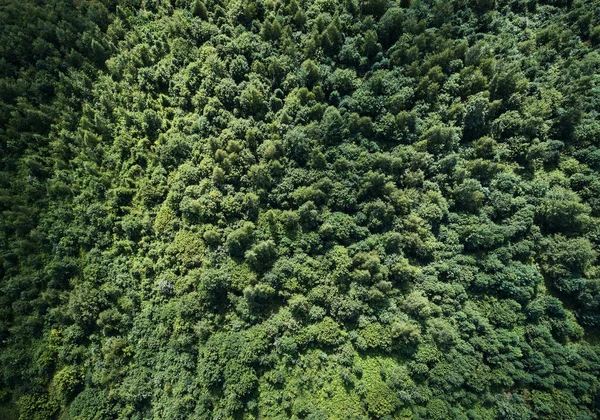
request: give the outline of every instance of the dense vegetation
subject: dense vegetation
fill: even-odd
[[[594,419],[600,417],[600,260],[600,0],[111,0],[4,0],[0,12],[0,419],[411,419]]]

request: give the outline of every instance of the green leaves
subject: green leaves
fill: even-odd
[[[598,1],[506,2],[483,0],[435,3],[403,0],[245,2],[164,1],[109,4],[84,0],[72,7],[55,0],[8,2],[0,11],[3,28],[0,53],[0,418],[216,418],[598,418],[598,349],[591,344],[600,321],[598,274],[600,159],[597,147],[600,57],[596,51]]]
[[[422,136],[422,140],[425,142],[427,151],[436,154],[443,152],[448,153],[456,149],[459,139],[457,130],[452,128],[446,127],[435,126],[426,131]]]
[[[262,241],[258,243],[245,253],[245,259],[256,271],[263,271],[271,265],[277,257],[277,248],[275,243],[271,239],[266,241]]]
[[[577,234],[575,233],[585,232],[592,221],[588,216],[590,212],[590,208],[582,203],[578,195],[571,191],[560,187],[555,187],[549,191],[541,205],[538,214],[541,226],[550,232],[559,232]]]
[[[252,222],[245,222],[242,226],[234,230],[228,234],[225,244],[229,252],[234,256],[242,256],[244,251],[252,241],[252,234],[254,230],[255,226]]]
[[[195,0],[193,1],[191,10],[194,17],[197,17],[203,20],[207,20],[208,16],[208,12],[203,2],[199,0]]]

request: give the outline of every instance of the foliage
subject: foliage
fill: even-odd
[[[0,246],[0,419],[230,419],[370,419],[539,419],[590,419],[600,417],[599,281],[600,207],[600,122],[600,4],[598,0],[340,1],[84,0],[8,1],[0,8]]]

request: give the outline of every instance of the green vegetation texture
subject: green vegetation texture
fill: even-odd
[[[174,419],[441,419],[518,419],[595,420],[600,412],[600,0],[0,0],[0,419],[43,420]]]

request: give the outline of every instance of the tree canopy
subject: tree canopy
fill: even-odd
[[[600,0],[107,0],[6,0],[0,10],[0,358],[0,419],[561,419],[600,418]]]

